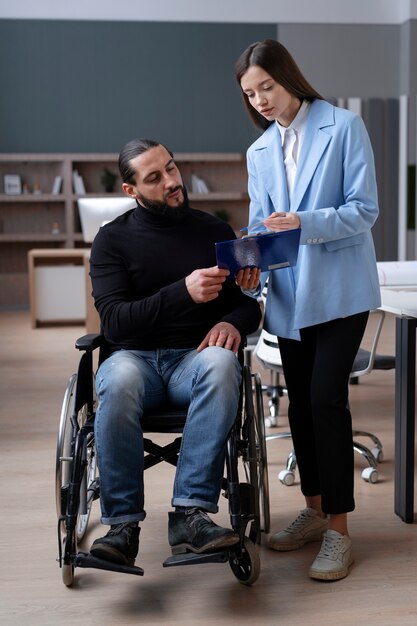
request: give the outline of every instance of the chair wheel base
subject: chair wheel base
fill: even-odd
[[[379,481],[378,480],[379,476],[378,475],[378,471],[372,467],[368,467],[363,470],[361,475],[364,481],[374,484]]]
[[[277,420],[275,416],[270,415],[265,417],[265,427],[267,428],[276,427],[277,425]]]
[[[381,463],[384,459],[382,448],[374,447],[371,451],[377,463]]]
[[[289,470],[283,470],[278,474],[278,478],[281,482],[283,484],[287,486],[291,486],[294,484],[295,480],[295,475],[293,471]]]

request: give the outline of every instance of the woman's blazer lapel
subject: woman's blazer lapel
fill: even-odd
[[[335,126],[334,107],[325,101],[316,100],[311,103],[300,158],[297,169],[293,197],[290,210],[294,211],[299,209],[306,191],[321,159],[332,137],[333,131],[331,127]],[[275,121],[270,126],[258,140],[254,147],[254,156],[256,160],[257,171],[276,211],[290,211],[285,170],[282,153],[281,136]]]
[[[327,102],[320,100],[315,100],[311,104],[307,121],[306,129],[296,175],[294,190],[291,206],[291,211],[298,211],[309,184],[326,149],[332,137],[333,131],[328,128],[335,125],[334,112],[334,108]]]
[[[271,199],[275,210],[278,211],[289,211],[289,202],[285,171],[282,154],[281,136],[275,121],[264,133],[257,142],[254,156],[256,160],[257,171],[267,192]]]

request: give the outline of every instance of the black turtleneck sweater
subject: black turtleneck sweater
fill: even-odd
[[[176,218],[154,215],[140,206],[125,213],[100,229],[93,243],[90,260],[91,275],[95,305],[99,313],[103,332],[112,349],[122,348],[149,350],[160,348],[196,348],[212,327],[220,321],[229,322],[237,328],[243,337],[257,330],[260,320],[260,308],[255,300],[243,294],[231,277],[226,280],[218,297],[210,302],[198,304],[191,299],[185,284],[185,277],[197,269],[216,266],[215,242],[236,238],[233,229],[223,221],[207,213],[191,208],[183,218]]]

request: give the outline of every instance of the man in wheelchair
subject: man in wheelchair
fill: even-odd
[[[95,421],[95,435],[100,477],[101,522],[110,526],[109,532],[92,543],[91,555],[120,564],[133,564],[138,553],[140,524],[145,518],[143,473],[144,455],[141,416],[168,404],[175,408],[188,408],[174,484],[172,502],[175,511],[169,513],[168,536],[173,554],[188,551],[200,553],[230,546],[240,541],[234,530],[217,526],[206,513],[217,513],[227,440],[238,410],[241,370],[237,354],[242,338],[257,330],[261,316],[258,302],[244,294],[227,271],[216,266],[215,242],[235,238],[232,228],[223,221],[207,213],[190,208],[181,176],[170,151],[158,142],[135,138],[124,146],[118,158],[124,193],[136,200],[137,206],[101,228],[93,243],[90,260],[93,294],[109,353],[100,366],[95,380],[98,404]]]

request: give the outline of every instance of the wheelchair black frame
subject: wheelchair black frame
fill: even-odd
[[[241,403],[236,420],[228,439],[226,458],[226,476],[223,480],[222,488],[229,502],[229,511],[231,526],[240,538],[240,542],[228,550],[199,554],[190,553],[174,555],[166,559],[162,566],[167,567],[196,563],[228,562],[236,578],[244,584],[252,584],[258,578],[260,569],[259,556],[255,546],[261,542],[261,531],[269,532],[269,502],[262,392],[262,384],[258,374],[252,375],[249,365],[243,365]],[[71,438],[69,458],[60,458],[64,424],[65,418],[63,406],[57,450],[56,492],[58,523],[59,564],[62,570],[64,584],[71,586],[74,579],[74,567],[101,569],[138,575],[143,575],[143,569],[137,566],[121,565],[99,559],[86,552],[77,552],[77,520],[80,514],[81,488],[90,461],[87,453],[90,445],[90,454],[94,456],[94,427],[95,409],[93,352],[104,345],[104,336],[97,334],[88,334],[78,339],[75,345],[82,353],[77,374],[70,379],[75,384],[72,413],[70,417]],[[144,445],[146,454],[144,463],[145,469],[164,461],[176,465],[180,447],[181,436],[165,446],[159,446],[145,436]],[[93,500],[98,499],[99,489],[94,470],[92,482],[86,486],[82,514],[86,516],[84,534]],[[71,476],[68,484],[62,484],[62,465],[65,461],[71,464]],[[242,458],[246,474],[246,482],[239,481],[238,458]],[[144,432],[182,432],[182,428],[150,429],[144,425]],[[79,424],[79,416],[82,411],[83,419]]]

